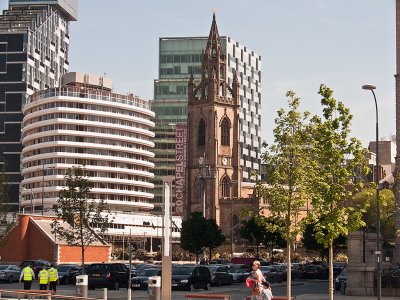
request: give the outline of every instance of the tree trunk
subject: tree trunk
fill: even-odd
[[[84,269],[85,265],[85,256],[84,258],[85,249],[83,243],[81,247],[82,263],[82,275],[85,275],[85,267]]]
[[[287,242],[287,299],[291,299],[291,250],[290,239],[288,239]]]
[[[329,255],[328,253],[329,259],[329,300],[333,300],[334,289],[333,284],[333,241],[332,239],[329,243]]]

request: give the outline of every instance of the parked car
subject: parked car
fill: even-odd
[[[335,282],[335,290],[338,291],[342,288],[341,287],[342,284],[347,282],[347,270],[344,268],[340,274],[336,277]]]
[[[250,272],[240,266],[245,266],[243,265],[238,265],[230,264],[232,265],[228,265],[228,273],[232,276],[233,282],[245,282],[246,278],[250,276]]]
[[[78,275],[82,275],[82,269],[80,265],[78,269],[79,270],[73,271],[71,273],[71,283],[75,285],[76,283],[76,278]],[[85,263],[85,274],[87,273],[87,269],[89,265],[86,265]]]
[[[326,270],[324,266],[320,265],[309,264],[304,266],[303,278],[314,279],[324,279],[326,276]]]
[[[57,268],[59,283],[60,285],[64,284],[67,285],[71,283],[72,283],[72,278],[73,274],[79,270],[80,270],[80,266],[76,264],[61,264],[57,266]]]
[[[14,265],[0,265],[0,280],[9,282],[10,283],[14,282],[19,281],[20,273],[21,275],[21,270],[18,266]]]
[[[86,273],[88,276],[88,289],[94,289],[98,287],[106,287],[110,289],[117,290],[121,287],[128,287],[129,271],[125,264],[121,263],[96,263],[88,266]]]
[[[400,267],[399,269],[389,270],[383,274],[382,275],[382,287],[387,288],[393,288],[397,289],[400,288]]]
[[[220,286],[224,284],[231,285],[233,282],[233,277],[232,275],[228,273],[228,269],[226,266],[216,265],[209,265],[208,267],[210,271],[211,275],[211,284],[215,285]]]
[[[137,270],[135,266],[136,265],[131,264],[130,266],[129,263],[127,263],[125,264],[128,269],[131,269],[131,277],[133,277],[137,276]]]
[[[193,292],[196,288],[202,288],[206,290],[210,290],[211,284],[211,275],[210,270],[206,266],[200,265],[192,265],[194,266],[187,265],[183,265],[172,270],[172,289],[183,289],[188,290]]]
[[[27,265],[31,265],[32,268],[35,274],[36,279],[40,270],[41,271],[43,269],[47,269],[51,267],[51,263],[49,261],[41,259],[37,259],[39,260],[25,260],[21,262],[20,266],[19,266],[21,270],[27,266]]]
[[[155,267],[153,268],[141,270],[138,271],[137,276],[131,279],[131,288],[134,289],[146,289],[148,286],[148,281],[149,277],[156,276],[161,276],[161,268],[157,267],[158,268]]]
[[[279,283],[285,280],[286,272],[284,269],[284,266],[272,265],[268,266],[261,266],[260,269],[265,279],[266,280],[270,283]]]

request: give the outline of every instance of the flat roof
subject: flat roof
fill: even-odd
[[[77,21],[78,15],[78,0],[9,0],[9,6],[18,5],[53,5],[58,7],[64,14],[69,21]]]

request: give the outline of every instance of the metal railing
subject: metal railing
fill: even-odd
[[[8,290],[0,289],[0,299],[5,299],[4,295],[13,296],[13,298],[22,299],[47,299],[49,300],[56,299],[75,300],[73,299],[80,300],[102,300],[107,299],[107,297],[103,298],[98,298],[80,297],[76,296],[58,295],[54,294],[53,291],[45,290],[39,291],[41,290]]]

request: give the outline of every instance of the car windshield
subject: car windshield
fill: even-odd
[[[10,266],[7,265],[0,265],[0,270],[5,270]]]
[[[154,276],[158,274],[160,270],[158,269],[147,269],[143,270],[137,275],[142,276]]]
[[[67,265],[61,265],[57,267],[57,271],[60,272],[65,272],[70,270],[73,266]]]
[[[172,271],[172,275],[190,275],[192,273],[193,269],[194,268],[187,268],[179,267],[177,268],[176,268]]]
[[[271,272],[272,267],[268,266],[261,266],[260,269],[261,271],[266,272]]]
[[[107,271],[108,269],[108,265],[104,264],[93,264],[89,266],[88,265],[87,271],[92,272],[101,272],[103,273]]]

